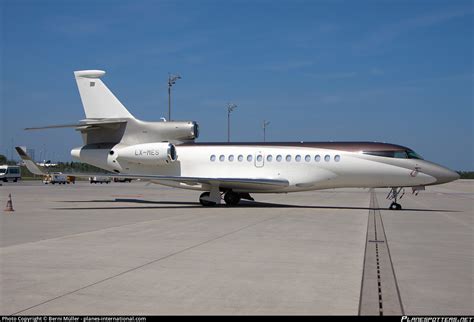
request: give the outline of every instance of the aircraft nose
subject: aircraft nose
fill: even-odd
[[[436,179],[436,184],[441,184],[450,182],[456,180],[460,178],[459,174],[453,171],[446,168],[440,166],[435,170],[433,174]]]

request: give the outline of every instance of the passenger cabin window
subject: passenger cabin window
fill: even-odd
[[[234,159],[234,155],[229,155],[228,159],[231,163]]]
[[[239,155],[238,157],[238,161],[241,162],[243,161],[243,155]]]
[[[321,157],[319,156],[321,155],[316,155],[315,157],[315,161],[318,162],[320,162]]]
[[[301,156],[300,155],[296,155],[295,160],[298,162],[302,161],[301,160]]]
[[[272,155],[268,155],[267,157],[267,161],[270,162],[271,162],[273,158]]]
[[[248,155],[247,157],[247,161],[250,162],[251,162],[253,158],[252,155]]]
[[[330,156],[329,155],[325,155],[324,160],[327,162],[331,161],[330,160]]]
[[[210,160],[210,161],[214,162],[216,160],[216,156],[215,155],[211,155]]]
[[[286,161],[289,162],[291,161],[291,155],[287,155],[286,157]]]
[[[340,155],[335,155],[334,160],[335,162],[339,162],[340,160]]]
[[[311,156],[310,155],[306,155],[305,157],[305,161],[308,162],[312,161],[311,160]]]
[[[225,156],[224,155],[220,155],[219,159],[221,162],[225,160]]]
[[[276,162],[281,162],[282,160],[282,156],[281,155],[277,155],[276,160],[278,161]]]
[[[260,162],[264,159],[263,158],[262,155],[258,155],[257,157],[257,161]]]

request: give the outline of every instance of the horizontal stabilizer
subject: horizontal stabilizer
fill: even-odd
[[[92,126],[97,127],[106,127],[127,122],[127,119],[115,118],[109,118],[107,119],[86,119],[82,120],[78,123],[72,124],[67,124],[53,125],[37,127],[29,127],[24,130],[41,130],[45,129],[68,128],[75,128],[81,130],[88,127]]]

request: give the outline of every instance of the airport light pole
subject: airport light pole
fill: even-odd
[[[228,103],[227,105],[228,117],[228,142],[230,142],[230,115],[234,110],[237,106],[237,105],[232,103]]]
[[[270,123],[269,121],[265,121],[264,119],[263,124],[263,138],[264,140],[262,141],[266,142],[266,128]]]
[[[177,74],[176,75],[170,74],[169,73],[168,84],[168,95],[169,99],[168,110],[168,121],[171,121],[171,88],[176,82],[176,80],[181,79],[181,76]]]

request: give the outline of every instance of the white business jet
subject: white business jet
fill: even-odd
[[[111,176],[148,180],[154,183],[178,188],[204,191],[198,199],[203,206],[212,206],[220,204],[223,198],[227,205],[237,205],[241,199],[253,200],[250,193],[283,193],[347,187],[374,188],[390,188],[389,199],[393,200],[389,208],[398,210],[402,207],[397,201],[402,197],[405,187],[411,187],[414,193],[424,190],[425,186],[446,183],[460,178],[457,173],[439,165],[425,160],[411,149],[399,145],[371,142],[303,142],[241,143],[195,143],[198,133],[197,122],[147,122],[135,119],[100,79],[106,73],[97,69],[74,72],[86,118],[75,124],[28,128],[28,130],[52,128],[73,127],[82,134],[84,145],[73,149],[70,154],[76,159],[111,172]],[[38,175],[45,174],[21,148],[17,147],[17,151],[30,171]],[[98,174],[81,174],[87,177]]]

